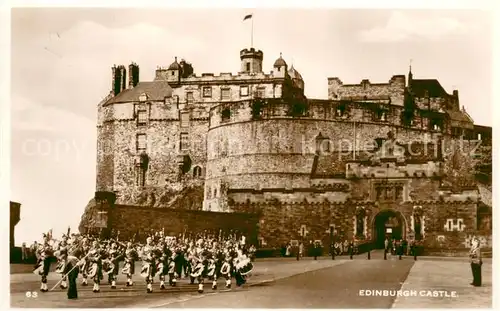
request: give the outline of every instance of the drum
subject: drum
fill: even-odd
[[[239,274],[243,275],[243,276],[247,275],[252,272],[253,268],[253,264],[249,258],[246,258],[242,260],[237,264],[236,268]]]

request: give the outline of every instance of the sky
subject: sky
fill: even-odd
[[[358,83],[365,78],[375,83],[387,83],[393,74],[407,74],[410,61],[415,79],[437,78],[448,93],[458,88],[461,103],[477,124],[492,126],[492,45],[491,18],[486,11],[456,10],[380,10],[219,9],[86,9],[27,8],[12,10],[11,69],[11,201],[21,202],[21,220],[16,227],[16,245],[38,239],[50,228],[59,236],[70,227],[76,230],[85,207],[94,194],[96,174],[96,129],[97,105],[111,90],[111,66],[136,62],[140,67],[140,81],[152,80],[157,66],[168,66],[176,56],[192,63],[196,73],[238,72],[240,67],[239,51],[251,45],[251,20],[243,21],[244,15],[253,13],[253,45],[264,52],[264,71],[269,72],[280,54],[302,74],[305,82],[305,92],[308,98],[327,98],[327,77],[338,77],[345,83]]]

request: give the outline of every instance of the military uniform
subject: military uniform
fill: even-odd
[[[482,258],[478,240],[474,240],[469,254],[471,266],[471,268],[473,276],[473,282],[469,284],[477,287],[481,286],[482,282],[482,274],[481,270],[482,264]]]

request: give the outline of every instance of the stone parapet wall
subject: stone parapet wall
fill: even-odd
[[[218,232],[221,230],[224,235],[229,235],[231,231],[237,231],[247,237],[248,243],[256,243],[256,236],[258,220],[258,215],[249,214],[227,213],[221,213],[154,208],[148,208],[133,206],[117,205],[111,210],[112,216],[112,221],[111,226],[116,232],[119,231],[124,240],[131,238],[136,234],[143,238],[152,230],[157,231],[165,230],[166,235],[177,235],[185,233],[196,235],[201,234],[205,231]]]

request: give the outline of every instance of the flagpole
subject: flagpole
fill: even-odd
[[[252,13],[251,22],[251,48],[253,48],[253,15]]]

